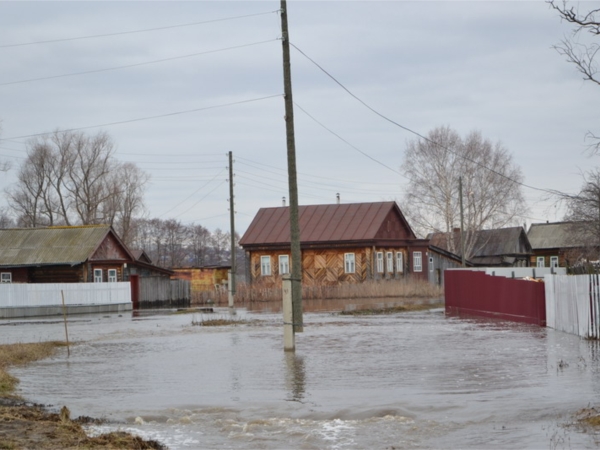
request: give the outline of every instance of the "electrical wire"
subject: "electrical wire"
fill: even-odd
[[[239,19],[271,14],[280,12],[280,10],[273,11],[223,18],[204,21],[187,23],[183,24],[150,28],[146,29],[128,31],[91,35],[68,38],[56,39],[13,44],[0,45],[0,48],[6,48],[45,44],[71,41],[106,37],[140,33],[157,31],[169,29],[202,25],[212,23]]]
[[[13,81],[0,83],[0,86],[5,86],[40,81],[61,78],[84,75],[98,73],[142,66],[166,62],[200,56],[215,53],[248,47],[267,43],[277,41],[277,38],[268,40],[234,46],[190,54],[143,62],[132,64],[99,69],[95,69],[86,71],[42,77]]]
[[[314,60],[301,50],[297,46],[290,42],[290,45],[293,47],[302,55],[329,77],[352,97],[376,115],[394,125],[426,141],[442,148],[457,156],[475,164],[480,167],[489,171],[509,181],[524,187],[535,190],[548,193],[554,195],[566,195],[559,191],[535,187],[513,179],[479,162],[465,156],[457,154],[455,151],[439,143],[434,141],[407,127],[391,119],[373,108],[357,96]]]
[[[274,95],[239,101],[188,110],[179,111],[175,112],[158,115],[113,122],[102,124],[59,130],[62,132],[68,132],[117,125],[142,121],[178,115],[215,109],[238,105],[265,100],[283,96],[283,94],[274,94]],[[7,138],[5,140],[11,140],[28,138],[48,135],[54,132],[44,132],[42,133],[38,133]]]

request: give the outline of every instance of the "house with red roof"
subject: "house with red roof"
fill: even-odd
[[[304,285],[334,285],[342,283],[358,283],[370,280],[397,279],[411,277],[428,280],[428,239],[418,239],[395,201],[383,202],[299,206],[299,222],[302,259],[302,281]],[[250,282],[270,286],[280,284],[282,275],[289,273],[291,264],[289,207],[260,208],[240,242],[246,254],[246,279]]]

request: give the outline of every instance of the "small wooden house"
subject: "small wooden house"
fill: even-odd
[[[533,250],[531,257],[531,265],[535,267],[573,267],[589,261],[597,261],[599,257],[599,251],[593,231],[589,227],[589,223],[567,222],[555,222],[531,224],[527,234]]]
[[[417,238],[397,204],[393,201],[369,203],[312,205],[299,207],[299,221],[302,261],[303,285],[330,285],[342,283],[356,283],[368,280],[389,279],[399,279],[409,276],[424,280],[428,278],[427,240]],[[249,282],[270,285],[280,284],[283,274],[289,273],[291,265],[289,207],[260,208],[240,242],[246,254],[246,278]]]
[[[68,283],[125,281],[127,264],[134,263],[134,257],[109,225],[94,225],[89,226],[7,229],[0,229],[0,277],[1,282],[26,283]]]

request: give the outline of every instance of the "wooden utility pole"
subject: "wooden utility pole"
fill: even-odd
[[[462,267],[466,266],[465,260],[465,256],[464,223],[464,217],[463,200],[462,177],[459,177],[459,192],[460,212],[460,216],[461,224],[460,228],[461,250],[461,259]]]
[[[230,204],[230,229],[231,251],[231,266],[229,280],[229,306],[233,308],[233,300],[236,288],[235,280],[236,266],[236,256],[235,233],[234,189],[233,176],[233,164],[232,153],[231,150],[228,154],[229,158],[229,176],[230,198],[229,197]]]
[[[289,207],[291,254],[291,275],[293,314],[294,332],[303,332],[302,303],[302,289],[301,285],[302,275],[302,268],[298,206],[298,191],[296,171],[295,143],[294,130],[293,103],[291,77],[290,54],[288,26],[287,17],[286,0],[281,0],[281,14],[283,61],[284,87],[285,113],[289,188]]]

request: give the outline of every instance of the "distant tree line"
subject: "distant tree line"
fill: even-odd
[[[132,229],[132,240],[129,245],[133,249],[143,249],[156,265],[167,268],[192,266],[229,265],[231,260],[231,234],[218,228],[213,233],[201,225],[194,224],[186,225],[174,219],[163,220],[156,218],[152,219],[137,219]],[[236,233],[235,238],[237,253],[236,252],[238,273],[243,273],[243,252],[237,244],[240,236]]]

